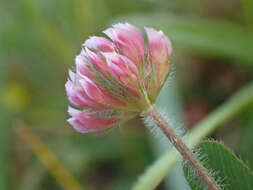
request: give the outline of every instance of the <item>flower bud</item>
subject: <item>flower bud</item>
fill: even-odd
[[[143,35],[136,27],[127,23],[123,24],[119,23],[103,32],[113,41],[111,41],[103,37],[92,37],[84,42],[82,52],[75,58],[76,66],[76,73],[70,71],[68,80],[65,86],[68,98],[72,105],[83,110],[80,110],[69,107],[69,113],[72,117],[67,121],[78,131],[84,133],[105,130],[120,122],[128,120],[134,117],[150,107],[154,102],[170,70],[169,59],[171,52],[171,44],[169,40],[161,31],[159,32],[151,28],[145,28],[148,39],[148,45],[145,46]]]

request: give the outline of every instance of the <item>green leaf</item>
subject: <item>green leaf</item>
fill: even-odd
[[[202,163],[209,171],[220,185],[223,190],[240,190],[238,189],[247,190],[252,190],[253,184],[253,174],[245,164],[240,160],[227,148],[223,145],[217,142],[213,141],[206,141],[201,143],[198,147],[197,151],[202,162]],[[188,164],[184,164],[183,168],[184,170],[185,176],[192,190],[200,190],[207,189],[202,182],[195,174]]]
[[[246,114],[245,112],[245,118],[246,116],[244,123],[243,128],[241,128],[240,137],[240,144],[239,150],[242,155],[243,160],[249,165],[250,169],[253,169],[253,150],[252,152],[253,142],[252,138],[253,130],[253,116],[252,118],[253,111],[253,107],[250,107],[249,112],[248,110]]]
[[[187,48],[192,51],[193,50],[198,53],[202,53],[206,55],[219,56],[219,57],[228,58],[237,62],[241,64],[247,64],[252,65],[253,61],[253,53],[252,55],[253,47],[252,45],[253,41],[253,36],[250,30],[240,25],[223,20],[215,20],[200,18],[195,18],[178,16],[166,14],[140,14],[136,15],[128,15],[117,18],[117,21],[125,22],[126,21],[136,25],[140,27],[146,26],[153,27],[157,29],[161,30],[167,34],[172,40],[173,44],[182,46]]]

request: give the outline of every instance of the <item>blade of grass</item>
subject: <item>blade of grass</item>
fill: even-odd
[[[28,170],[29,171],[26,171],[23,177],[20,185],[19,186],[19,190],[31,190],[38,189],[38,184],[41,184],[44,178],[47,173],[47,171],[39,161],[40,160],[36,160]]]
[[[24,142],[33,152],[40,160],[43,164],[48,170],[50,174],[54,177],[58,184],[65,190],[82,190],[81,186],[78,182],[61,163],[54,154],[40,139],[36,134],[32,132],[32,130],[27,127],[23,126],[19,126],[16,130],[16,131],[18,135]]]
[[[223,104],[215,110],[189,132],[184,138],[185,142],[188,146],[192,148],[198,144],[204,138],[209,135],[217,128],[223,124],[231,119],[239,113],[247,108],[251,104],[253,103],[253,83],[250,84],[236,93],[228,100]],[[179,162],[181,158],[175,148],[168,151],[163,155],[151,166],[148,169],[139,179],[134,185],[132,189],[135,190],[153,190],[163,179],[174,166]]]
[[[61,29],[57,26],[59,25],[54,24],[52,20],[49,20],[48,16],[43,13],[43,9],[37,4],[39,3],[34,1],[28,0],[19,0],[18,3],[23,8],[22,13],[32,24],[33,28],[32,32],[34,32],[30,35],[35,36],[33,40],[37,41],[44,50],[48,55],[48,56],[52,57],[52,60],[55,60],[55,63],[62,63],[67,64],[72,61],[72,56],[75,51],[72,44],[66,40],[66,38],[63,33]],[[58,60],[54,58],[57,56]],[[32,26],[30,24],[30,22],[28,26]]]

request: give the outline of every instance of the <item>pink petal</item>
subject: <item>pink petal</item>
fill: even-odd
[[[69,77],[73,79],[68,80],[65,85],[66,90],[68,99],[69,99],[70,103],[76,106],[83,107],[88,107],[96,109],[104,109],[105,107],[106,106],[97,103],[90,99],[86,93],[82,88],[76,76],[77,75],[72,72],[70,72],[71,76]]]
[[[106,52],[110,52],[114,51],[113,43],[106,39],[107,38],[92,36],[94,37],[91,37],[87,40],[85,41],[84,46],[85,46],[92,50],[96,52],[99,51]]]
[[[142,35],[140,31],[135,27],[134,26],[127,23],[123,24],[119,23],[120,24],[113,25],[113,28],[110,28],[104,31],[105,34],[110,38],[111,38],[120,52],[121,53],[132,60],[139,67],[143,60],[144,60],[144,56],[146,51],[144,40]]]
[[[169,63],[169,57],[172,52],[172,46],[170,40],[164,35],[162,31],[157,31],[152,28],[145,28],[145,29],[147,33],[149,45],[149,52],[151,56],[152,60],[152,61],[154,65],[156,76],[159,82],[162,83],[164,79],[165,75],[166,77],[168,73],[170,68]]]
[[[121,108],[126,106],[126,104],[116,98],[112,96],[106,91],[102,89],[101,90],[103,94],[103,96],[107,106],[112,107],[116,107]]]
[[[113,69],[115,73],[117,73],[119,75],[123,75],[127,73],[130,74],[130,73],[138,76],[139,72],[136,66],[132,61],[125,57],[121,55],[116,53],[117,52],[114,52],[110,53],[103,53],[102,55],[106,58],[107,62],[109,68]]]
[[[87,48],[85,48],[84,55],[85,53],[85,57],[87,57],[87,58],[99,71],[105,75],[106,75],[107,68],[107,64],[104,62],[105,61],[101,59],[100,56],[99,56],[95,53],[91,51]]]
[[[73,117],[68,120],[68,121],[76,130],[82,133],[85,133],[98,131],[102,131],[111,127],[120,121],[120,119],[116,118],[105,118],[91,115],[94,114],[94,112],[84,111],[80,111],[69,107],[68,113]]]
[[[72,105],[83,107],[88,106],[88,105],[84,103],[81,99],[77,97],[73,90],[73,85],[72,81],[68,80],[65,85],[66,90],[68,99]]]
[[[138,71],[135,65],[132,61],[125,57],[114,52],[112,53],[103,53],[103,55],[106,59],[108,64],[108,68],[110,71],[110,72],[119,83],[123,86],[130,90],[130,92],[131,92],[138,97],[139,97],[139,81],[138,81],[140,77],[138,75]]]
[[[149,28],[145,27],[145,30],[147,34],[148,38],[149,46],[149,50],[152,56],[153,53],[155,57],[159,52],[161,53],[165,53],[169,55],[172,53],[172,46],[170,40],[164,35],[162,31],[157,31],[152,28]]]
[[[89,78],[94,79],[96,78],[96,76],[94,72],[92,72],[87,63],[85,60],[84,56],[79,55],[75,57],[77,58],[75,60],[76,66],[76,70],[78,74],[85,76]]]
[[[72,70],[68,70],[70,71],[67,73],[69,73],[69,77],[71,81],[74,81],[75,79],[75,74]]]
[[[81,80],[80,78],[80,83],[82,87],[90,99],[91,99],[99,103],[104,103],[104,101],[101,90],[100,89],[94,82],[89,79],[85,77],[84,76]]]
[[[124,103],[120,101],[116,98],[112,96],[103,89],[95,84],[94,82],[87,78],[85,78],[83,77],[80,81],[80,83],[86,94],[87,94],[88,98],[99,104],[103,105],[106,107],[122,107],[126,105]]]

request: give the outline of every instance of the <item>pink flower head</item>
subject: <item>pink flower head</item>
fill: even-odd
[[[68,121],[76,130],[83,133],[99,131],[103,131],[120,122],[128,120],[134,117],[143,111],[148,109],[154,102],[163,84],[167,77],[170,70],[169,58],[172,50],[170,41],[161,31],[157,31],[151,28],[145,28],[147,34],[148,42],[146,47],[142,33],[134,26],[127,23],[123,24],[119,23],[103,32],[113,41],[103,37],[92,37],[84,42],[82,52],[75,58],[76,66],[76,72],[69,71],[69,78],[65,86],[68,98],[71,104],[80,109],[69,108],[69,113],[71,117]]]

